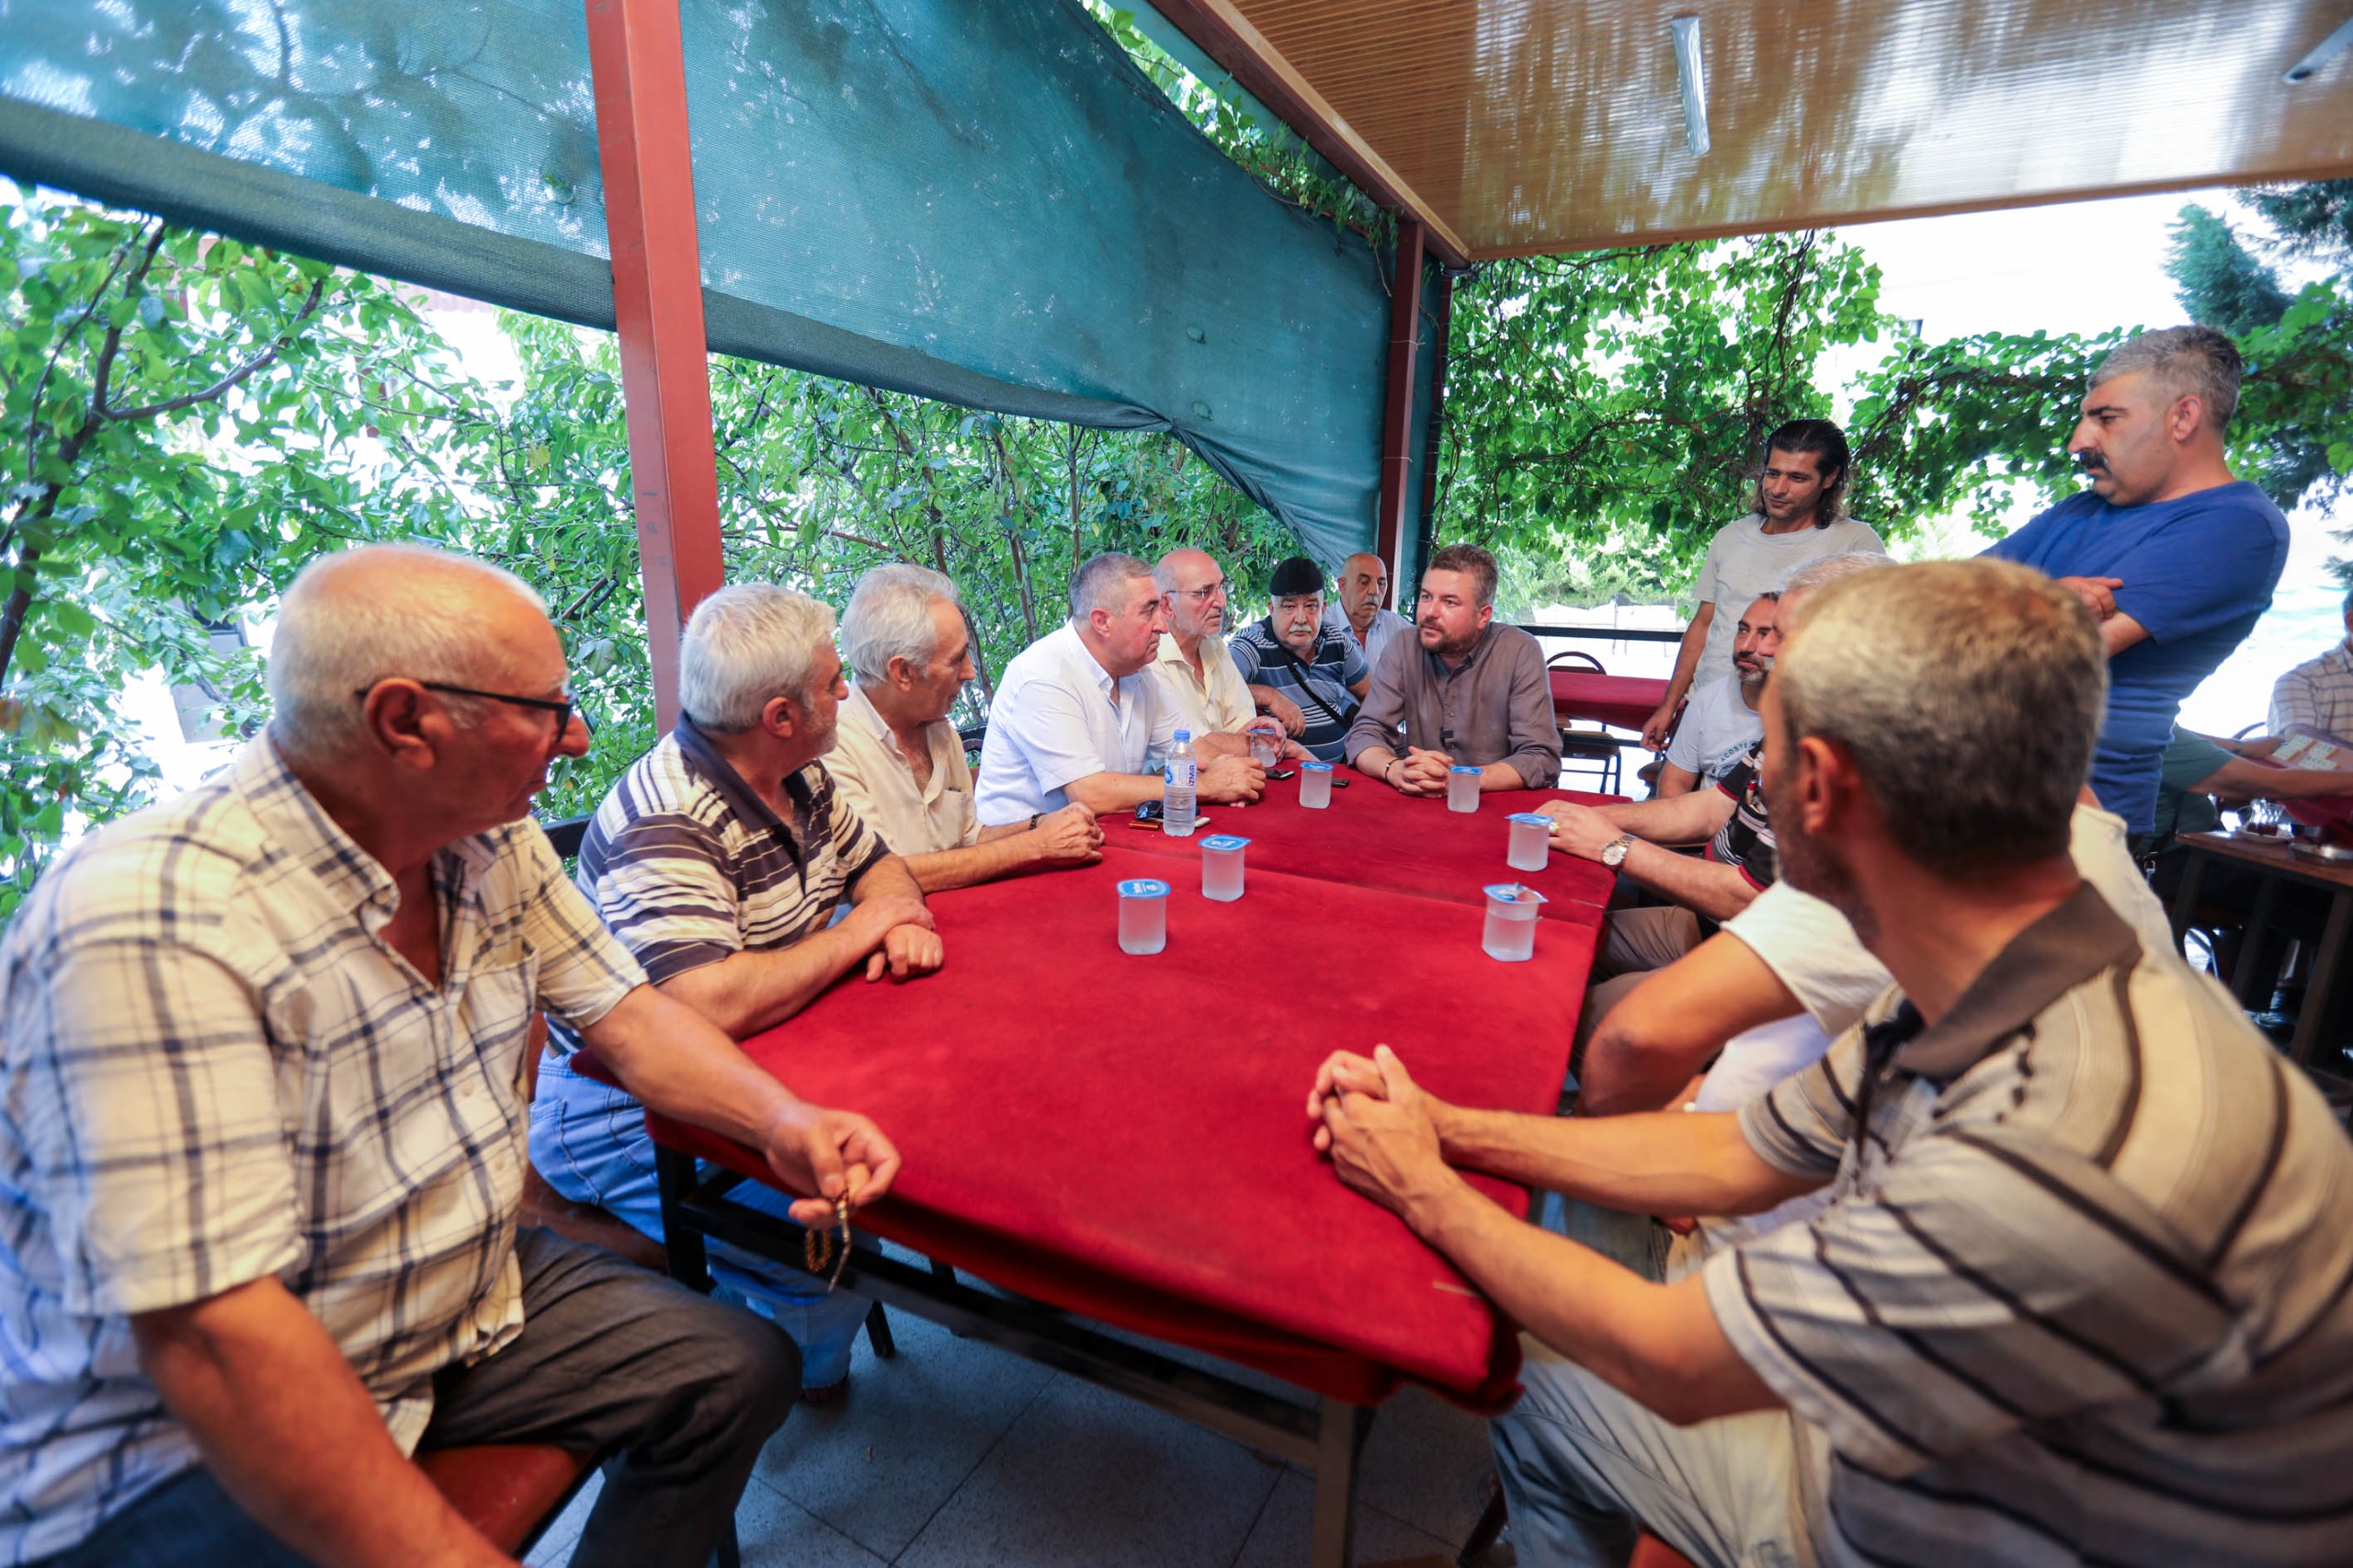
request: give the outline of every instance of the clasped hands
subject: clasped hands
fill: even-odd
[[[1315,1150],[1328,1157],[1345,1186],[1396,1212],[1419,1232],[1430,1204],[1461,1186],[1461,1180],[1444,1161],[1440,1124],[1452,1108],[1421,1090],[1386,1044],[1376,1046],[1372,1058],[1344,1051],[1334,1052],[1319,1068],[1306,1105]]]
[[[1449,754],[1408,745],[1404,754],[1386,773],[1387,781],[1401,793],[1412,796],[1436,796],[1447,793],[1449,771],[1455,763]]]

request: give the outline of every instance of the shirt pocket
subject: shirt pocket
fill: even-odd
[[[513,954],[473,971],[459,1001],[452,1049],[461,1058],[472,1057],[471,1065],[510,1123],[518,1127],[528,1108],[523,1084],[533,1016],[537,1009],[539,959],[529,943],[518,943]],[[468,1069],[462,1061],[453,1064],[461,1075]]]

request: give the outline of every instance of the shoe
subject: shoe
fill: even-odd
[[[847,1371],[841,1378],[830,1383],[819,1386],[804,1386],[800,1392],[800,1402],[818,1406],[833,1405],[845,1400],[850,1380]]]

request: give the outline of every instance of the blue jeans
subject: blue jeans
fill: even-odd
[[[1791,1509],[1794,1458],[1791,1416],[1781,1411],[1753,1412],[1679,1428],[1524,1335],[1523,1398],[1511,1411],[1490,1423],[1491,1439],[1505,1494],[1518,1561],[1525,1568],[1579,1568],[1626,1563],[1640,1528],[1646,1528],[1703,1568],[1790,1568],[1803,1561]]]
[[[630,1095],[573,1072],[566,1059],[551,1051],[543,1056],[530,1113],[530,1153],[533,1164],[551,1187],[569,1199],[603,1208],[654,1240],[664,1239],[654,1150],[644,1125],[642,1107]],[[803,1386],[823,1389],[847,1376],[855,1337],[872,1302],[847,1290],[828,1293],[824,1281],[791,1266],[772,1262],[715,1242],[709,1248],[711,1273],[723,1292],[782,1328],[801,1352]],[[789,1222],[790,1196],[766,1184],[745,1182],[731,1199]]]

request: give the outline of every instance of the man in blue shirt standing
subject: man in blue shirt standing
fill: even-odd
[[[2232,339],[2211,327],[2184,326],[2142,334],[2110,354],[2097,369],[2068,449],[2090,479],[2090,489],[2058,504],[1984,553],[2038,567],[2074,591],[2098,619],[2111,677],[2107,711],[2089,778],[2095,795],[2140,835],[2154,830],[2161,759],[2181,701],[2232,653],[2266,610],[2286,562],[2290,534],[2279,510],[2254,483],[2234,480],[2225,463],[2223,434],[2236,403],[2243,366]]]

